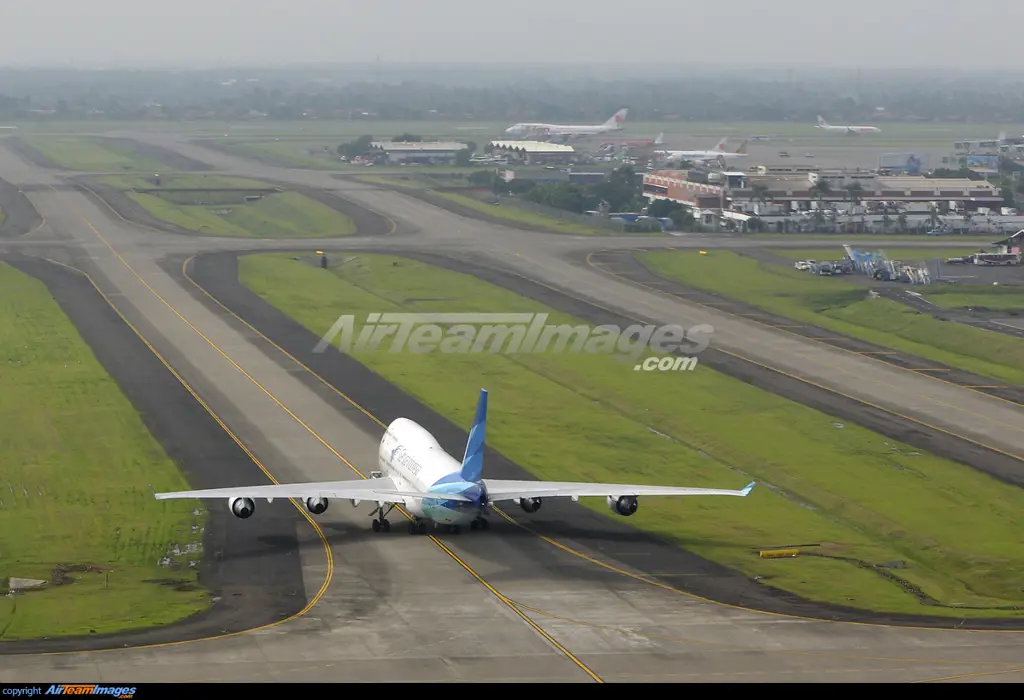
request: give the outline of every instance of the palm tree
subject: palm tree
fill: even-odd
[[[847,192],[848,198],[852,206],[856,206],[860,201],[860,194],[863,190],[862,185],[858,182],[853,182],[844,188]]]
[[[769,190],[767,186],[760,184],[754,184],[752,187],[752,198],[762,204],[766,204],[767,200],[767,194]]]

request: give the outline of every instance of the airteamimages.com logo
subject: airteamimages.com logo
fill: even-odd
[[[133,698],[136,692],[136,687],[98,685],[94,684],[58,684],[46,686],[3,687],[3,695],[10,697],[33,697],[41,694],[50,695],[100,695],[127,700]]]
[[[341,315],[313,349],[321,354],[334,344],[345,354],[379,351],[386,342],[388,352],[460,354],[467,353],[529,353],[560,352],[610,355],[633,364],[633,371],[692,371],[697,365],[696,355],[708,347],[713,328],[705,324],[685,328],[679,325],[634,324],[624,328],[614,325],[591,326],[587,325],[547,324],[548,314],[517,313],[369,313],[357,332],[355,315]],[[640,360],[648,352],[654,355]]]

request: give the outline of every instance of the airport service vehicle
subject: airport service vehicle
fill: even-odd
[[[244,520],[254,515],[256,499],[300,499],[311,514],[318,515],[327,511],[329,499],[349,499],[354,507],[365,501],[374,503],[372,527],[375,532],[391,530],[387,516],[394,507],[401,506],[411,517],[409,534],[425,533],[428,522],[457,534],[464,524],[475,530],[488,528],[485,517],[493,503],[504,501],[516,502],[527,514],[540,510],[544,498],[567,497],[575,501],[582,497],[605,497],[608,509],[621,516],[631,516],[638,511],[638,496],[748,496],[755,483],[740,490],[635,485],[486,479],[482,478],[488,391],[481,389],[475,417],[461,462],[445,452],[430,433],[412,420],[400,417],[389,425],[379,444],[378,453],[379,472],[371,472],[370,479],[236,487],[154,494],[157,499],[224,499],[233,515]]]
[[[979,265],[1016,265],[1020,263],[1020,256],[1017,254],[980,253],[974,255],[974,264]]]
[[[541,123],[518,123],[506,129],[505,133],[517,136],[581,136],[596,135],[612,131],[622,130],[628,113],[628,108],[622,108],[601,125],[561,125]]]
[[[878,127],[868,126],[831,125],[826,122],[821,115],[818,115],[816,128],[828,132],[841,132],[846,134],[877,133],[881,131]]]

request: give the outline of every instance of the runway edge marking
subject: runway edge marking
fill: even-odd
[[[520,609],[518,605],[495,588],[471,566],[434,535],[427,535],[429,539],[520,618],[595,681],[603,683],[601,678]],[[187,272],[188,264],[197,256],[191,256],[182,263],[182,275],[192,284],[227,313],[250,329],[272,346],[340,396],[381,427],[387,429],[386,425],[375,416],[321,377],[306,365],[275,343],[217,299],[194,280]],[[362,472],[343,457],[337,456],[357,475],[362,479],[367,478]],[[400,506],[395,507],[408,521],[413,518],[408,512]]]
[[[124,258],[86,217],[76,211],[78,216],[125,267],[162,303],[174,314],[263,392],[341,461],[362,478],[367,478],[361,472],[268,390],[179,312],[150,285]],[[429,539],[461,566],[518,617],[591,678],[600,683],[604,682],[599,676],[542,628],[489,583],[469,565],[433,535],[428,535]],[[317,528],[329,550],[329,544],[318,526],[305,511],[301,512]],[[331,563],[330,570],[333,578],[333,555],[329,554]],[[260,465],[266,474],[277,483],[267,470]],[[403,509],[399,509],[408,518],[412,518]]]
[[[859,340],[841,337],[821,339],[807,336],[788,330],[789,326],[772,324],[752,318],[746,319],[769,329],[777,329],[804,340],[811,340],[848,353],[865,356],[888,367],[911,372],[921,371],[885,361],[871,355],[890,354],[900,354],[913,355],[904,351],[857,351],[823,342],[825,340]],[[614,277],[632,285],[654,292],[668,298],[680,300],[678,296],[653,287],[600,267],[603,263],[593,262],[592,256],[604,253],[613,253],[622,250],[637,250],[637,252],[653,252],[646,249],[628,249],[604,249],[589,252],[585,259],[587,266],[607,275]],[[969,390],[980,395],[996,399],[1020,408],[1023,404],[977,389],[984,388],[1004,388],[963,385],[933,375],[922,375],[952,386]],[[684,299],[685,303],[689,303],[718,311],[733,316],[747,316],[747,314],[734,313],[710,304],[689,299]],[[687,249],[669,247],[663,252],[679,252]],[[799,324],[792,327],[810,327],[812,324]],[[674,280],[664,278],[668,283],[677,284]],[[746,303],[733,301],[732,303]],[[636,259],[635,254],[631,258]],[[656,273],[650,273],[657,277]]]
[[[505,519],[554,547],[588,562],[643,583],[703,602],[748,612],[784,618],[818,622],[896,629],[911,629],[933,631],[954,630],[968,632],[1022,633],[1024,630],[984,630],[955,627],[931,627],[864,622],[840,621],[767,611],[721,602],[681,590],[599,560],[539,533],[499,508],[493,508]],[[194,280],[187,272],[188,264],[201,255],[208,255],[212,253],[200,253],[187,258],[182,265],[182,275],[218,306],[355,408],[381,426],[386,428],[385,424],[353,399],[326,380],[228,307]],[[515,275],[557,292],[603,309],[611,313],[626,315],[572,295],[511,270],[501,269],[506,273]],[[901,417],[898,413],[846,396],[826,387],[819,387],[857,402],[862,403]],[[402,257],[397,251],[384,253]],[[971,441],[952,434],[946,433],[956,438]],[[766,366],[758,365],[773,371],[779,371]],[[245,253],[233,253],[236,258]],[[793,378],[808,383],[812,383],[797,377]],[[364,478],[361,472],[355,472]],[[1015,455],[1007,455],[1019,459]],[[927,425],[910,419],[922,425]],[[740,359],[747,359],[736,355]]]
[[[27,654],[23,656],[49,656],[87,654],[160,648],[228,638],[272,628],[303,617],[318,603],[328,588],[333,578],[334,568],[333,554],[325,534],[316,521],[293,499],[289,499],[313,528],[323,545],[327,564],[327,574],[321,587],[302,610],[281,620],[240,631],[171,642],[82,651],[42,652]],[[41,258],[49,263],[63,267],[83,276],[124,323],[144,344],[186,390],[273,483],[280,484],[273,475],[188,383],[113,302],[88,273],[74,266],[48,258]]]
[[[736,353],[719,348],[715,349],[720,352],[773,372],[815,387],[842,397],[849,400],[890,414],[955,438],[1024,463],[1024,457],[1014,454],[925,422],[899,412],[844,393],[838,390],[770,366]],[[509,273],[530,281],[562,294],[604,310],[621,316],[630,317],[627,313],[611,309],[603,306],[597,302],[582,298],[511,270],[504,270]],[[689,303],[671,295],[614,274],[609,273],[627,283],[633,284],[644,289],[662,294],[672,299]],[[971,389],[974,393],[1001,401],[1021,409],[1021,405],[993,395],[975,391]],[[968,388],[931,375],[917,374],[959,388]],[[894,367],[898,366],[882,362],[887,366]],[[809,339],[804,336],[796,335],[800,338]],[[703,306],[707,306],[697,302],[693,302]],[[603,272],[596,267],[593,269]],[[828,346],[843,350],[835,346]],[[765,326],[770,328],[774,326]]]

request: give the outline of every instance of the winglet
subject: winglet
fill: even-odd
[[[487,409],[487,398],[488,394],[486,389],[481,389],[480,391],[476,413],[473,424],[470,430],[462,465],[461,474],[462,478],[469,482],[479,481],[482,475]]]
[[[740,492],[742,496],[747,496],[752,490],[756,483],[757,482],[752,482],[744,488]]]

